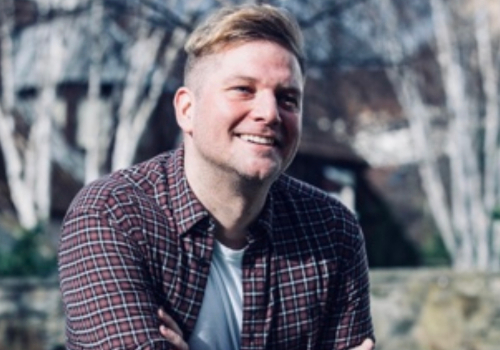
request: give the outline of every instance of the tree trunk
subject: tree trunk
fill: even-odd
[[[440,173],[438,162],[438,156],[433,152],[432,145],[429,141],[429,135],[431,135],[431,114],[423,102],[420,92],[418,90],[415,74],[411,73],[407,67],[405,71],[400,71],[396,68],[388,69],[388,75],[396,91],[398,98],[410,121],[410,129],[414,143],[414,147],[420,151],[419,168],[423,188],[432,213],[442,237],[446,248],[452,258],[457,257],[458,243],[459,239],[456,236],[451,222],[451,218],[446,197],[446,193]]]
[[[83,128],[87,134],[84,138],[83,146],[86,152],[85,157],[85,183],[89,183],[101,176],[106,154],[109,136],[109,130],[111,115],[104,112],[100,96],[102,68],[103,50],[101,39],[103,24],[104,9],[102,0],[93,0],[91,6],[91,12],[89,18],[89,26],[91,33],[90,56],[90,64],[88,84],[87,105],[82,117],[85,119],[83,123],[88,126]],[[93,132],[89,133],[90,129]]]
[[[15,103],[15,91],[13,71],[13,48],[11,35],[14,27],[13,0],[4,0],[0,2],[1,60],[1,67],[2,103],[0,107],[0,145],[2,149],[11,199],[16,210],[19,222],[22,227],[26,229],[33,229],[37,223],[37,219],[34,202],[33,194],[24,179],[23,165],[22,157],[15,143],[15,124],[13,115],[13,111]]]
[[[475,31],[480,70],[485,97],[485,115],[483,127],[485,135],[483,154],[484,154],[483,197],[486,215],[492,219],[495,206],[500,204],[499,197],[499,192],[500,170],[498,166],[499,152],[500,123],[499,100],[498,76],[497,68],[494,63],[494,59],[492,47],[492,38],[490,34],[489,15],[486,9],[486,4],[484,0],[476,0],[475,27]],[[498,266],[500,260],[500,256],[494,245],[494,239],[495,229],[494,220],[490,219],[486,239],[481,247],[481,251],[489,250],[491,263]]]
[[[171,38],[162,63],[160,66],[155,69],[147,97],[143,100],[132,122],[131,135],[129,142],[130,151],[129,164],[133,161],[133,157],[139,145],[140,139],[146,128],[149,119],[158,103],[158,101],[163,91],[163,88],[168,77],[172,72],[176,60],[183,47],[184,42],[187,34],[185,30],[181,28],[176,28],[172,34]]]
[[[457,179],[458,185],[457,191],[459,195],[453,203],[462,207],[455,219],[459,222],[465,219],[460,215],[466,214],[465,228],[469,232],[463,232],[464,236],[472,235],[473,263],[474,267],[481,269],[487,269],[490,258],[487,243],[488,218],[481,195],[482,191],[480,170],[478,160],[478,150],[475,150],[472,133],[476,132],[475,126],[478,120],[471,119],[476,116],[470,107],[469,96],[465,91],[465,72],[459,62],[459,57],[456,51],[457,43],[450,30],[449,17],[443,0],[431,0],[431,5],[437,45],[437,52],[447,98],[447,105],[454,118],[453,136],[450,140],[458,150],[450,155],[453,163],[452,168],[454,170],[453,179]],[[469,247],[464,244],[463,247],[466,252]]]
[[[125,85],[118,113],[118,123],[114,148],[112,158],[112,169],[115,170],[126,167],[133,162],[134,152],[130,146],[129,142],[129,138],[132,133],[133,120],[137,110],[139,101],[139,96],[143,92],[147,82],[147,77],[155,65],[155,59],[158,54],[164,34],[163,30],[156,29],[148,38],[148,29],[142,26],[138,40],[133,43],[128,52],[129,66],[129,70],[126,78]]]

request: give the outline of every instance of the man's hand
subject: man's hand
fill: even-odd
[[[366,339],[361,345],[355,348],[351,349],[352,350],[373,350],[374,348],[374,344],[372,340],[370,339]]]
[[[174,346],[176,350],[190,350],[187,344],[183,338],[183,334],[180,328],[177,324],[161,307],[158,311],[158,315],[162,323],[159,329],[161,334]],[[365,350],[364,348],[360,348],[361,350]],[[367,350],[371,350],[368,347]],[[357,350],[356,348],[352,350]]]

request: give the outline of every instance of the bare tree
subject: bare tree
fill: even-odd
[[[62,35],[57,35],[62,28],[58,26],[53,27],[51,21],[41,21],[34,32],[33,43],[37,42],[39,50],[35,54],[36,62],[32,62],[33,72],[39,79],[37,92],[31,116],[23,115],[16,92],[13,37],[14,29],[14,2],[10,0],[0,2],[2,56],[1,57],[1,72],[2,98],[0,108],[0,139],[11,197],[21,227],[29,230],[40,224],[43,225],[50,219],[51,195],[52,143],[61,139],[53,133],[54,112],[57,104],[57,87],[65,68],[63,64],[67,53],[67,48]],[[18,125],[26,125],[26,130],[19,130]],[[53,10],[50,6],[47,10]]]
[[[83,132],[83,142],[86,153],[86,182],[92,181],[107,171],[104,166],[109,148],[113,148],[110,161],[112,170],[123,168],[132,164],[142,136],[165,88],[166,83],[174,68],[194,18],[187,13],[185,21],[164,3],[152,1],[129,2],[129,6],[135,17],[131,18],[133,30],[124,53],[124,59],[127,63],[126,77],[123,83],[116,86],[122,86],[122,90],[114,95],[119,97],[116,118],[112,114],[111,110],[103,110],[99,97],[99,93],[102,64],[102,45],[99,41],[99,29],[104,25],[103,12],[104,5],[117,6],[113,1],[94,0],[91,9],[93,14],[90,18],[92,31],[91,60],[89,76],[88,102],[82,121],[93,129],[91,133]],[[157,23],[148,18],[147,13],[152,9],[163,15],[164,22]],[[115,131],[114,143],[109,142],[112,124]],[[90,130],[84,126],[83,130]]]
[[[51,146],[53,115],[53,110],[57,100],[57,87],[63,72],[64,67],[62,63],[67,52],[64,44],[60,37],[53,34],[53,29],[49,26],[40,28],[40,40],[45,43],[43,51],[39,53],[41,64],[39,67],[42,68],[38,100],[36,104],[36,111],[35,119],[31,128],[29,144],[27,149],[34,150],[35,156],[31,163],[33,172],[31,177],[34,189],[35,201],[38,219],[42,222],[46,222],[49,218],[50,214],[51,198],[51,171],[52,157]],[[48,70],[46,67],[52,67]]]
[[[16,144],[19,135],[16,134],[14,116],[15,112],[16,96],[14,78],[12,34],[14,25],[14,18],[13,13],[14,5],[12,1],[3,1],[1,10],[2,16],[2,102],[0,120],[1,143],[7,170],[7,177],[12,199],[18,215],[21,226],[27,229],[32,229],[39,223],[48,221],[50,209],[50,179],[51,169],[50,138],[52,126],[51,107],[55,98],[57,76],[60,72],[55,57],[60,56],[58,44],[49,36],[47,31],[41,31],[40,41],[47,43],[42,60],[45,67],[55,62],[52,69],[45,69],[37,109],[38,115],[30,129],[29,134],[23,145]]]
[[[88,76],[88,82],[87,103],[81,119],[85,126],[80,124],[79,135],[79,140],[85,151],[85,183],[97,178],[101,175],[104,167],[106,151],[110,143],[111,116],[106,114],[105,106],[101,98],[102,67],[103,53],[103,44],[101,39],[104,23],[104,4],[102,0],[92,0],[89,19],[90,42],[89,44],[90,50],[90,60]]]
[[[35,86],[37,91],[32,116],[19,116],[14,70],[13,30],[14,26],[14,1],[7,0],[0,2],[1,38],[1,70],[2,98],[0,107],[0,143],[4,158],[11,198],[22,227],[30,229],[49,219],[51,202],[51,166],[53,159],[79,181],[80,177],[75,146],[81,146],[84,151],[84,181],[88,182],[108,171],[105,165],[109,162],[114,170],[132,164],[142,135],[165,89],[167,80],[172,73],[187,34],[199,14],[196,9],[199,1],[191,1],[188,6],[182,2],[174,1],[167,2],[153,0],[127,1],[101,0],[81,1],[69,7],[59,2],[41,3],[41,21],[36,23],[31,31],[36,33],[33,45],[39,49],[32,59],[33,72],[36,77]],[[80,67],[85,60],[89,62],[87,99],[83,105],[77,127],[78,145],[70,145],[63,137],[63,130],[53,128],[53,113],[57,103],[57,88],[65,81],[67,72],[74,70],[74,51],[78,44],[67,47],[67,42],[74,42],[74,36],[65,34],[79,29],[65,26],[73,20],[87,18],[89,31],[79,34],[88,50],[88,57],[78,57]],[[112,7],[125,6],[118,11],[117,21],[123,20],[124,14],[129,16],[129,40],[123,53],[127,68],[124,82],[114,81],[114,97],[119,97],[115,116],[110,99],[106,100],[102,95],[104,55],[105,46],[102,31],[114,20]],[[28,128],[22,133],[16,126],[20,117]],[[164,17],[148,16],[156,11]],[[106,158],[112,148],[111,159]],[[116,132],[112,139],[113,127]]]
[[[21,226],[30,229],[35,227],[37,223],[37,218],[33,192],[28,180],[27,171],[30,159],[29,151],[24,159],[19,148],[16,144],[15,123],[14,116],[15,94],[13,70],[13,45],[11,36],[14,26],[14,5],[12,0],[5,0],[0,3],[1,37],[1,62],[2,104],[0,110],[0,142],[2,149],[12,201],[17,212]]]
[[[182,48],[186,32],[183,28],[175,28],[171,34],[169,44],[165,52],[161,52],[162,48],[162,43],[166,34],[164,30],[156,29],[151,34],[147,28],[141,27],[139,31],[139,38],[129,48],[127,54],[130,66],[124,86],[123,95],[118,112],[118,123],[112,161],[112,169],[119,169],[132,164],[140,139],[147,125],[148,120],[157,104],[167,78],[171,71],[178,55]],[[160,64],[155,64],[156,56],[160,56]],[[145,96],[141,97],[147,89]],[[146,78],[151,74],[151,79]]]
[[[448,116],[448,151],[446,155],[450,166],[449,176],[445,177],[439,167],[440,155],[436,154],[431,137],[434,114],[433,108],[424,102],[418,72],[408,64],[402,65],[398,64],[387,68],[388,75],[393,83],[401,105],[409,120],[414,141],[420,155],[420,171],[424,188],[434,217],[446,247],[456,268],[463,269],[498,269],[500,261],[499,249],[493,245],[496,227],[493,215],[494,208],[499,204],[498,188],[500,180],[498,174],[498,127],[499,123],[498,102],[498,79],[493,65],[494,61],[488,16],[485,12],[485,2],[477,1],[474,25],[477,51],[460,51],[462,45],[453,28],[451,4],[440,0],[430,0],[435,38],[435,54],[440,71],[446,100],[442,113]],[[379,1],[380,18],[384,18],[384,26],[387,34],[384,52],[392,62],[399,63],[404,56],[401,43],[398,39],[399,18],[397,10],[391,0]],[[470,82],[473,78],[467,72],[481,75],[479,90],[484,91],[484,98],[479,94],[471,93]],[[466,63],[479,60],[479,72]],[[480,113],[484,108],[485,116]]]

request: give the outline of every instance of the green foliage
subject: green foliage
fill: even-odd
[[[433,232],[435,233],[429,236],[425,241],[422,247],[421,252],[422,258],[424,265],[429,266],[451,266],[451,259],[447,251],[441,236],[438,232]]]
[[[51,256],[44,256],[40,250],[40,241],[44,231],[40,228],[28,231],[23,231],[18,239],[14,243],[10,249],[0,251],[0,277],[13,277],[32,276],[45,277],[53,273],[57,270],[57,259],[55,255]]]
[[[496,206],[493,211],[492,216],[493,220],[500,220],[500,206]]]

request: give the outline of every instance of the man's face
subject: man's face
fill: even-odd
[[[231,46],[218,53],[206,57],[194,68],[193,85],[188,88],[181,88],[176,95],[175,101],[178,121],[184,132],[186,148],[186,161],[193,162],[205,171],[221,171],[235,174],[244,179],[261,181],[273,179],[287,167],[296,153],[301,132],[303,78],[297,59],[291,52],[279,45],[268,41],[252,41]]]

